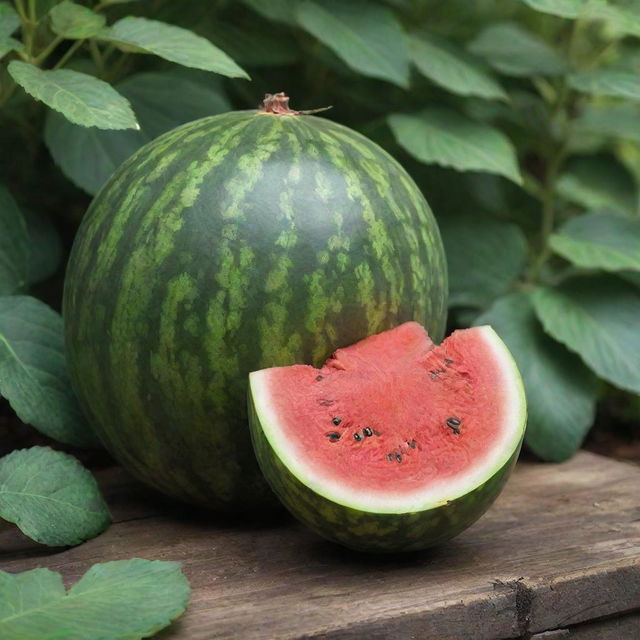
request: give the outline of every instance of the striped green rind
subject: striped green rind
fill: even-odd
[[[400,165],[370,140],[328,120],[306,116],[276,116],[236,111],[187,124],[147,144],[117,170],[93,202],[79,230],[68,267],[64,304],[67,349],[74,389],[104,445],[138,477],[168,494],[212,507],[263,504],[269,494],[257,471],[246,423],[246,379],[249,371],[299,362],[319,364],[334,350],[411,319],[422,323],[436,340],[442,336],[446,310],[446,269],[438,229],[424,197]]]
[[[252,396],[249,392],[249,418],[254,449],[261,469],[266,479],[285,507],[299,520],[321,536],[355,550],[376,553],[391,553],[421,550],[445,542],[462,532],[484,514],[500,493],[518,458],[522,439],[510,458],[485,482],[464,495],[441,506],[417,512],[397,513],[377,513],[360,510],[334,502],[315,492],[297,478],[282,462],[263,432]]]

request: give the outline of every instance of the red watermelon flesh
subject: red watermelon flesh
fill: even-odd
[[[391,513],[418,511],[444,504],[478,487],[506,463],[521,443],[525,419],[525,404],[519,373],[505,345],[489,326],[456,331],[437,347],[418,323],[410,322],[342,349],[338,349],[320,370],[304,364],[268,369],[251,373],[251,393],[262,430],[280,460],[296,478],[313,491],[337,503],[364,511]]]

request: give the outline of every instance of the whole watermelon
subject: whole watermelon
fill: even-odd
[[[251,449],[246,406],[247,373],[254,370],[300,362],[321,364],[334,349],[412,319],[422,323],[436,340],[442,336],[446,311],[446,268],[439,232],[426,200],[403,168],[376,144],[344,126],[288,109],[288,98],[279,94],[265,98],[263,109],[222,114],[186,124],[152,141],[126,161],[97,195],[81,225],[69,261],[64,296],[66,343],[73,385],[89,419],[107,449],[137,477],[169,495],[214,508],[251,509],[268,502],[271,495],[261,477]]]

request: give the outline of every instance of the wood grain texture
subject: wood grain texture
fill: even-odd
[[[9,525],[0,525],[0,568],[16,572],[42,565],[61,572],[67,582],[74,582],[92,563],[135,556],[181,561],[194,590],[188,614],[160,636],[165,640],[209,640],[213,638],[270,639],[292,640],[301,638],[352,639],[500,640],[567,628],[602,617],[640,610],[640,468],[584,452],[560,466],[521,462],[495,506],[475,525],[451,542],[433,550],[390,558],[363,556],[329,544],[285,517],[260,526],[241,522],[231,523],[182,507],[173,506],[130,480],[121,470],[110,470],[99,477],[117,522],[105,534],[76,548],[52,552],[27,540]],[[618,640],[634,640],[640,636],[626,636],[626,627]]]

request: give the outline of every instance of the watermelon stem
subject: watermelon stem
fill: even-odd
[[[330,106],[302,111],[294,110],[289,107],[289,102],[290,98],[283,92],[274,94],[266,93],[259,108],[260,112],[276,115],[308,115],[324,111],[333,108]]]

